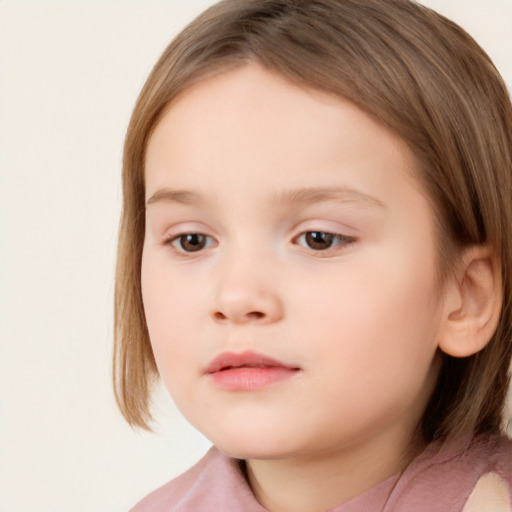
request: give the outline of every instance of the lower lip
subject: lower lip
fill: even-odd
[[[224,390],[233,391],[254,391],[259,390],[276,383],[289,379],[298,373],[298,369],[279,367],[241,367],[218,371],[209,375],[216,386]]]

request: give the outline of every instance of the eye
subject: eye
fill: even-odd
[[[211,247],[215,243],[213,239],[209,236],[199,233],[185,233],[173,238],[165,243],[171,245],[176,249],[181,252],[191,253],[200,251],[206,248]]]
[[[316,251],[324,251],[335,246],[348,244],[353,242],[353,238],[347,236],[321,231],[309,231],[301,234],[296,240],[298,244],[307,247]]]

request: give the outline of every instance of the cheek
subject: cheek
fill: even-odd
[[[194,321],[193,313],[198,301],[197,293],[192,293],[191,288],[169,272],[165,263],[160,256],[145,252],[142,259],[141,288],[145,315],[152,347],[160,374],[166,383],[170,375],[179,378],[187,375],[184,370],[191,347],[190,343],[186,343],[186,335],[198,323]]]
[[[145,313],[150,332],[154,331],[157,339],[166,331],[177,328],[182,324],[193,326],[190,322],[190,316],[199,309],[199,305],[205,300],[202,296],[205,292],[206,286],[201,285],[202,278],[198,276],[198,272],[182,270],[181,267],[176,268],[176,264],[170,265],[165,251],[153,250],[151,248],[143,251],[141,271],[141,287]]]
[[[320,289],[312,280],[294,294],[299,318],[303,318],[304,350],[312,350],[326,365],[360,383],[361,379],[374,387],[376,381],[403,387],[415,381],[419,384],[427,375],[436,351],[439,316],[435,308],[436,278],[434,263],[428,258],[429,264],[421,265],[421,258],[409,250],[408,257],[404,257],[405,252],[396,250],[387,254],[380,250],[378,259],[370,252],[331,274],[329,279],[322,280],[325,285]],[[317,340],[315,344],[306,347],[308,338]],[[309,308],[301,309],[306,302]],[[316,288],[316,294],[311,291]]]

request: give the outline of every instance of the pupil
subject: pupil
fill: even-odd
[[[307,232],[306,235],[306,241],[310,248],[320,250],[329,248],[332,244],[335,236],[331,233],[319,232]]]
[[[187,234],[182,237],[180,242],[182,247],[185,251],[192,252],[200,250],[205,247],[206,236],[199,234]]]

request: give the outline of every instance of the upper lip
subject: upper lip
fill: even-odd
[[[250,351],[246,351],[240,353],[228,352],[224,352],[215,357],[208,365],[205,370],[205,373],[210,374],[223,370],[232,368],[249,367],[259,367],[263,368],[268,367],[278,367],[294,369],[298,369],[298,367],[291,365],[265,355]]]

